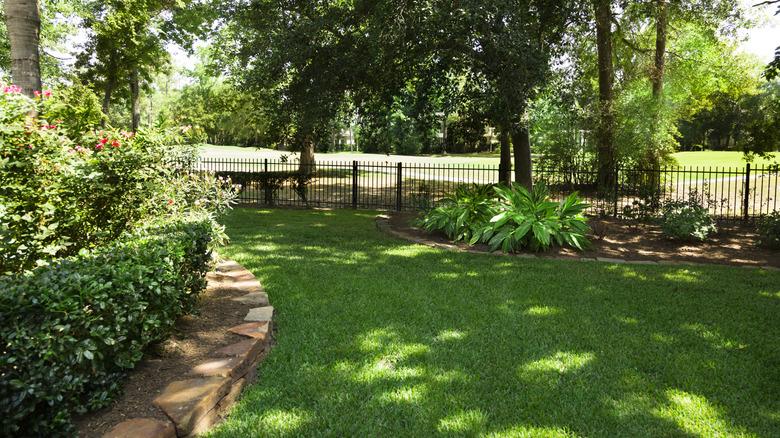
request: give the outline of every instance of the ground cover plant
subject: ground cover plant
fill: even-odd
[[[395,239],[377,231],[370,212],[236,209],[226,221],[232,244],[225,251],[257,275],[274,301],[278,343],[260,369],[261,381],[249,388],[226,422],[209,435],[213,437],[266,436],[430,436],[434,435],[553,436],[773,436],[780,427],[780,349],[776,341],[780,336],[780,273],[729,267],[624,265],[447,252]]]

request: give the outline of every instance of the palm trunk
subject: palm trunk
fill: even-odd
[[[514,158],[515,166],[514,170],[516,183],[520,184],[529,190],[532,188],[532,167],[530,141],[529,129],[525,126],[512,131],[512,141],[514,152]]]
[[[140,111],[140,96],[138,72],[137,69],[133,69],[131,73],[130,83],[131,99],[131,129],[133,132],[137,131],[140,125],[141,114]]]
[[[32,97],[35,91],[42,88],[40,71],[39,52],[40,20],[37,0],[5,0],[4,9],[6,17],[6,23],[11,51],[11,70],[14,83],[21,88],[26,95]]]
[[[597,36],[597,44],[599,75],[599,122],[597,126],[597,142],[598,158],[597,181],[598,188],[602,191],[613,188],[615,180],[615,174],[614,127],[615,123],[613,87],[614,81],[611,22],[612,17],[611,0],[594,0]]]
[[[511,184],[511,155],[510,142],[508,130],[502,128],[499,136],[500,146],[499,182],[499,183],[507,186]]]

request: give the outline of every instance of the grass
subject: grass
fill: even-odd
[[[273,436],[421,436],[444,435],[533,436],[778,436],[780,419],[780,273],[726,267],[621,265],[452,253],[394,239],[376,231],[371,212],[236,209],[227,220],[227,230],[233,242],[224,252],[254,272],[262,281],[277,312],[278,344],[260,367],[259,382],[250,387],[225,422],[210,434],[214,437]]]
[[[384,161],[411,163],[463,164],[480,165],[499,165],[499,153],[456,154],[444,155],[411,156],[376,154],[368,154],[360,152],[337,152],[335,153],[317,153],[315,158],[319,161],[340,161],[350,162],[354,160],[363,161]],[[699,151],[695,152],[679,152],[672,155],[680,166],[693,167],[729,167],[744,168],[746,163],[741,152],[729,151]],[[281,155],[290,154],[289,152],[260,148],[249,148],[233,146],[225,146],[203,145],[202,150],[204,156],[215,158],[231,158],[278,159]],[[765,166],[780,161],[780,153],[774,153],[774,158],[763,159],[758,157],[750,164],[753,166]]]
[[[700,168],[715,167],[729,167],[744,168],[746,164],[743,153],[734,151],[697,151],[693,152],[679,152],[672,155],[680,166],[693,167],[699,166]],[[774,153],[773,157],[767,158],[756,157],[751,165],[754,169],[758,166],[766,166],[780,161],[780,153]]]

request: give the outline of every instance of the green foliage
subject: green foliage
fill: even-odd
[[[708,210],[700,202],[697,194],[692,193],[688,200],[674,200],[668,201],[663,205],[660,222],[663,234],[671,239],[686,241],[705,241],[709,235],[717,231],[716,226]]]
[[[430,211],[419,221],[419,225],[428,231],[443,231],[452,241],[470,241],[493,215],[496,207],[495,194],[492,185],[462,185],[458,187],[453,195],[442,199],[439,206]]]
[[[178,317],[192,310],[199,292],[205,287],[204,277],[210,260],[209,246],[215,231],[212,217],[204,212],[164,221],[156,221],[121,237],[116,241],[92,251],[83,250],[77,255],[34,270],[27,275],[0,277],[0,328],[3,347],[0,356],[0,415],[3,435],[47,436],[71,434],[71,415],[106,406],[119,389],[120,376],[139,361],[146,346],[165,337]]]
[[[181,173],[174,164],[192,153],[192,149],[180,144],[183,140],[180,130],[143,130],[134,135],[110,129],[80,133],[70,128],[70,118],[59,124],[40,117],[32,118],[27,113],[39,107],[41,115],[61,114],[65,117],[77,117],[74,124],[84,127],[88,126],[68,102],[58,104],[56,96],[33,100],[14,92],[0,94],[0,255],[0,273],[20,272],[62,257],[77,254],[82,248],[92,248],[114,240],[123,233],[148,219],[193,210],[216,211],[234,198],[236,192],[228,182],[216,183],[211,176],[204,175],[200,181]]]
[[[44,99],[40,106],[40,117],[53,123],[69,121],[63,128],[68,138],[76,142],[80,141],[82,135],[87,132],[92,132],[99,129],[106,122],[106,118],[102,111],[99,100],[92,90],[85,86],[77,83],[67,86],[57,87],[52,94],[58,96],[54,99]]]
[[[760,219],[758,224],[758,228],[760,236],[760,244],[769,248],[780,249],[780,211],[775,211]]]
[[[576,192],[571,194],[565,199],[558,203],[551,201],[548,189],[542,184],[536,184],[530,192],[520,185],[515,184],[511,187],[495,186],[500,201],[497,207],[498,213],[477,233],[471,238],[471,244],[481,241],[489,245],[491,250],[502,249],[505,253],[525,248],[537,251],[545,250],[554,244],[561,245],[569,245],[582,251],[589,243],[585,235],[590,231],[583,213],[588,208],[588,204],[581,202]]]

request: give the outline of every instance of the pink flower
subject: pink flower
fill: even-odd
[[[22,92],[22,88],[16,85],[8,85],[10,86],[5,86],[2,91],[6,94],[18,94]]]
[[[169,199],[168,201],[168,205],[170,206],[174,204],[174,203],[173,199]]]
[[[34,93],[35,97],[39,97],[41,96],[41,92],[37,90],[35,90]]]
[[[103,149],[103,144],[98,143],[97,145],[96,143],[95,150],[99,151]]]
[[[113,140],[111,143],[112,146],[115,147],[115,148],[120,146],[120,142],[117,140]]]
[[[48,98],[52,96],[52,94],[51,90],[44,90],[43,92],[43,96]]]
[[[103,138],[98,142],[102,145],[105,145],[108,141],[108,139],[107,138]]]

